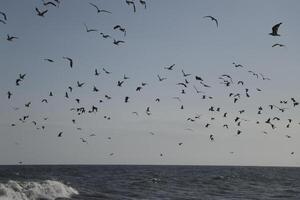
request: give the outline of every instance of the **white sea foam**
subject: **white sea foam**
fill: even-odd
[[[49,180],[45,180],[47,181],[37,182],[30,182],[14,181],[10,181],[4,184],[0,183],[0,200],[36,200],[41,199],[54,200],[57,198],[69,198],[73,195],[77,195],[78,191],[73,188],[62,183],[57,181]]]

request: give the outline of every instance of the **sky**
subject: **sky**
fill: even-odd
[[[146,0],[146,9],[136,0],[136,13],[125,1],[91,0],[61,0],[59,7],[45,6],[39,0],[0,0],[0,11],[7,14],[6,24],[0,23],[0,164],[16,164],[20,162],[27,164],[154,164],[195,165],[247,165],[270,166],[300,166],[300,134],[300,114],[298,106],[294,107],[290,98],[300,101],[299,89],[300,59],[299,35],[300,31],[298,24],[300,2],[296,0],[254,0],[250,1],[228,0],[224,1],[208,0],[191,0],[187,1],[171,0]],[[87,112],[94,105],[98,107],[98,112],[79,115],[70,108],[86,107]],[[230,86],[226,87],[219,78],[223,74],[231,75],[232,79]],[[269,36],[273,26],[281,22],[279,37]],[[277,127],[273,130],[265,121],[276,116],[280,117],[280,121],[270,120]],[[90,2],[112,13],[98,13]],[[260,74],[258,79],[247,71],[263,74],[272,80],[263,80]],[[229,93],[240,93],[241,97],[235,104]],[[112,29],[116,24],[126,28],[126,37],[121,31]],[[37,16],[36,7],[40,10],[49,9],[44,17]],[[210,88],[203,87],[199,81],[195,80],[195,76],[200,76]],[[27,74],[18,87],[15,83],[20,74]],[[270,104],[286,109],[284,113],[276,109],[270,110]],[[61,57],[69,57],[73,59],[73,68]],[[209,15],[215,17],[219,24],[218,28],[213,20],[203,17]],[[8,34],[19,38],[12,41],[5,40]],[[186,88],[176,84],[185,80],[189,82]],[[99,32],[86,32],[84,24]],[[142,82],[147,83],[139,92],[135,90]],[[118,45],[113,44],[113,39],[126,41]],[[208,110],[211,106],[220,108],[220,112]],[[100,32],[112,36],[107,39],[101,37]],[[285,47],[271,47],[276,43],[282,43]],[[26,115],[30,117],[23,122],[18,119]],[[77,87],[77,81],[86,83],[80,88]],[[233,62],[243,65],[243,68],[233,66]],[[7,91],[12,92],[11,100],[7,98]],[[263,107],[262,114],[257,114],[259,106]],[[99,77],[93,74],[96,68],[100,73]],[[117,82],[123,80],[122,88],[117,86]],[[175,63],[173,70],[164,69]],[[157,75],[168,79],[160,82]],[[197,94],[193,86],[204,92]],[[233,120],[239,116],[240,126]],[[184,77],[181,70],[192,75]],[[46,62],[44,58],[52,59],[54,63]],[[128,103],[123,102],[126,96],[130,97]],[[30,108],[24,107],[27,102],[31,102]],[[95,85],[100,92],[92,92]],[[150,115],[145,114],[148,106],[150,110]],[[107,75],[102,68],[112,72]],[[80,98],[80,104],[76,103],[75,98]],[[69,85],[74,89],[71,93],[68,89]],[[65,98],[65,92],[69,93],[69,99]],[[124,74],[130,78],[123,81]],[[202,99],[203,95],[214,97]],[[251,97],[246,97],[245,88]],[[62,137],[57,137],[59,132],[63,132]],[[41,102],[45,97],[49,103]],[[180,102],[172,97],[180,97]],[[289,101],[285,105],[279,101]],[[288,119],[292,119],[288,129]],[[224,124],[228,125],[229,129],[223,128]],[[51,90],[54,97],[48,96]],[[236,83],[243,80],[244,85]],[[227,111],[228,117],[222,117]],[[192,123],[188,118],[196,119]],[[215,139],[210,141],[210,134]],[[237,136],[237,130],[242,132]],[[105,95],[111,96],[106,100]],[[240,114],[241,109],[246,111]]]

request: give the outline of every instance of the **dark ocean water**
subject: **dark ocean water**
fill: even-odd
[[[196,199],[211,200],[252,199],[264,200],[273,199],[300,199],[300,168],[253,167],[225,167],[203,166],[113,166],[105,165],[103,166],[0,166],[0,200],[19,199],[17,200],[28,199],[68,199],[66,198],[85,200],[112,199],[124,200],[141,199]]]

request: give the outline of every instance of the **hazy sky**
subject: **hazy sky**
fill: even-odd
[[[35,7],[45,10],[41,0],[0,0],[0,11],[7,14],[6,24],[0,23],[0,164],[15,164],[21,160],[26,164],[178,164],[225,165],[277,165],[300,166],[299,107],[292,107],[291,96],[300,101],[299,89],[300,59],[299,34],[300,4],[299,0],[253,0],[249,1],[231,0],[222,1],[210,0],[205,1],[147,0],[147,10],[136,0],[137,13],[122,0],[62,0],[59,8],[48,6],[48,11],[43,18],[36,15]],[[88,111],[94,105],[100,108],[98,112],[78,115],[70,108],[85,107]],[[223,74],[229,74],[233,79],[233,83],[227,88],[218,78]],[[272,26],[282,21],[279,31],[280,37],[269,36]],[[124,44],[114,45],[111,39],[101,38],[100,31],[118,40],[125,40]],[[189,82],[187,89],[175,84],[185,81],[181,69],[193,75],[186,77]],[[248,70],[263,74],[272,80],[264,81],[250,74]],[[102,9],[110,10],[112,14],[103,13],[97,14],[96,10],[89,2],[96,4]],[[112,29],[117,23],[126,28],[127,33],[125,37],[122,32]],[[276,127],[275,131],[265,121],[276,116],[280,117],[280,121],[271,121]],[[236,104],[229,96],[230,92],[242,94]],[[211,88],[206,88],[194,79],[196,75],[201,77]],[[273,104],[287,109],[283,113],[275,109],[270,111],[269,104]],[[194,86],[214,99],[202,99],[202,94],[195,93]],[[17,87],[15,82],[19,75],[26,73],[25,79]],[[75,61],[72,70],[63,56],[71,57]],[[219,27],[211,20],[203,17],[210,14],[219,20]],[[122,87],[117,87],[117,82],[122,80],[125,73],[130,79],[124,81]],[[84,23],[90,28],[98,29],[99,32],[86,33]],[[211,106],[220,107],[220,112],[211,112],[207,109]],[[7,34],[20,38],[10,42],[6,40]],[[134,91],[143,82],[148,83],[140,92]],[[198,115],[201,117],[194,122],[186,121],[189,117],[193,118]],[[241,118],[241,127],[233,121],[237,116]],[[245,68],[234,68],[233,62],[242,64]],[[77,81],[86,83],[81,89],[76,86]],[[25,115],[30,115],[23,124],[19,119]],[[161,82],[157,79],[157,74],[168,79]],[[283,43],[285,47],[271,47],[276,43]],[[175,64],[172,72],[163,68]],[[13,93],[11,100],[6,97],[8,90]],[[101,74],[97,77],[93,74],[96,67]],[[249,89],[250,98],[245,97],[245,88]],[[263,108],[261,116],[257,114],[259,105]],[[43,61],[44,58],[54,59],[53,63]],[[146,114],[146,107],[150,107],[151,115]],[[280,104],[280,100],[288,100],[288,104]],[[100,92],[93,92],[93,85],[98,88]],[[236,85],[239,80],[244,81],[244,85]],[[73,86],[73,92],[69,92],[67,86]],[[41,103],[43,98],[48,98],[48,103]],[[56,137],[60,131],[64,131],[62,137]],[[124,102],[125,96],[129,96],[129,103]],[[286,129],[289,118],[294,119]],[[208,138],[211,134],[215,137],[213,142]],[[104,74],[103,67],[112,73]],[[225,112],[229,113],[226,119],[222,116]],[[30,108],[23,106],[31,101]],[[68,91],[69,100],[63,96]],[[36,130],[44,125],[46,130]],[[84,138],[88,143],[83,143],[79,138]],[[80,104],[76,103],[75,98],[80,98]],[[55,96],[48,97],[51,90]],[[105,99],[105,95],[111,96],[110,100]],[[172,97],[181,97],[180,102]],[[223,124],[228,124],[229,128],[223,128]],[[241,134],[237,136],[237,130],[242,130]],[[185,89],[185,94],[181,94],[181,89]],[[160,98],[160,102],[155,102],[155,98]],[[131,112],[139,112],[138,117]],[[72,119],[76,119],[76,124],[72,124]],[[37,121],[36,127],[31,121]],[[103,117],[110,116],[110,121]],[[205,129],[207,123],[212,124]],[[246,111],[239,115],[240,110]]]

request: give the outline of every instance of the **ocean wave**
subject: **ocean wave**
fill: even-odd
[[[0,183],[0,200],[36,200],[41,199],[50,200],[54,200],[58,198],[70,198],[71,196],[79,194],[77,190],[60,182],[51,180],[41,181],[42,182],[24,181],[25,182],[19,181],[13,181],[11,180],[6,183]]]

